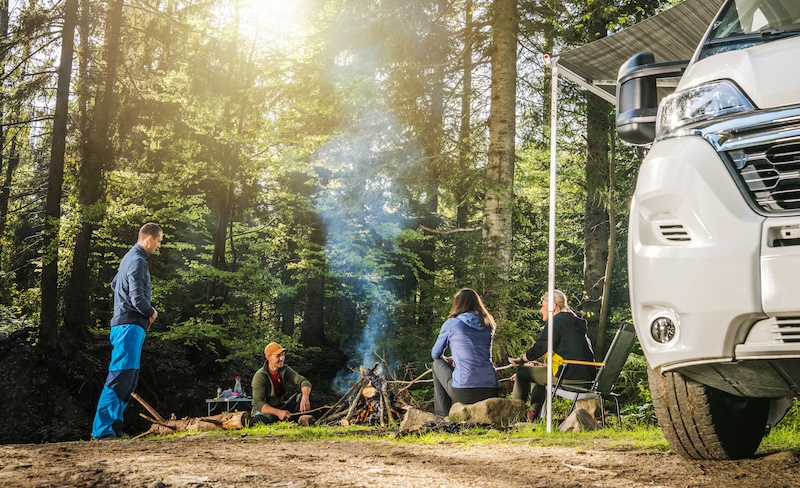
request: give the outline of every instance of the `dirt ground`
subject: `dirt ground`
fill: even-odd
[[[774,453],[742,461],[710,462],[687,461],[672,453],[619,448],[594,440],[585,448],[541,446],[533,441],[519,440],[472,446],[453,444],[426,445],[388,440],[327,440],[295,441],[243,434],[238,437],[222,437],[199,434],[180,438],[0,445],[0,487],[103,487],[107,486],[156,487],[372,487],[679,487],[800,487],[800,455],[792,452]]]

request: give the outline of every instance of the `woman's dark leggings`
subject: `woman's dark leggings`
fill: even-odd
[[[494,398],[498,396],[499,392],[499,388],[456,388],[452,387],[452,376],[454,368],[449,363],[443,359],[436,359],[432,365],[434,384],[434,403],[435,415],[444,417],[448,415],[453,402],[465,404],[472,404],[490,398]]]

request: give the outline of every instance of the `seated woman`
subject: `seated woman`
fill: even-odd
[[[565,359],[587,361],[594,361],[594,354],[591,342],[587,335],[587,322],[575,314],[568,305],[566,295],[558,290],[554,290],[553,326],[553,352]],[[532,410],[530,418],[536,418],[546,398],[547,365],[534,361],[547,353],[548,324],[546,323],[535,343],[521,358],[508,358],[509,363],[519,368],[516,373],[512,398],[527,401],[530,393]],[[594,366],[572,365],[565,371],[563,381],[592,381],[596,375],[596,370]],[[548,315],[548,298],[546,294],[542,298],[540,312],[546,320]],[[552,374],[557,375],[555,368]]]
[[[434,405],[436,416],[447,416],[453,402],[470,404],[498,396],[499,384],[492,360],[492,343],[496,326],[495,320],[485,307],[480,297],[474,290],[466,288],[461,290],[455,295],[449,316],[442,326],[436,342],[432,348],[434,388]],[[444,350],[449,346],[452,357],[448,358],[443,356]]]

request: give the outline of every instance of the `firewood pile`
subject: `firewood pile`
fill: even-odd
[[[148,435],[166,435],[186,431],[204,431],[220,429],[231,430],[243,429],[250,422],[250,414],[246,411],[223,412],[217,415],[204,417],[178,419],[173,415],[168,419],[163,418],[154,408],[137,394],[133,392],[132,397],[138,402],[149,412],[150,416],[140,413],[140,416],[152,423],[149,430],[133,438],[137,439]]]
[[[388,383],[376,370],[379,363],[375,363],[371,369],[360,368],[361,378],[324,414],[316,421],[315,425],[375,425],[386,426],[399,423],[402,418],[405,405],[400,401],[396,394],[388,389]]]

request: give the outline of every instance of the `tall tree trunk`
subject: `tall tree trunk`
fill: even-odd
[[[55,110],[52,134],[52,141],[45,208],[44,237],[42,256],[41,289],[40,344],[45,349],[54,349],[58,343],[59,325],[58,306],[59,302],[58,285],[58,249],[61,212],[60,208],[61,202],[66,144],[68,111],[74,44],[74,34],[77,16],[78,0],[66,0],[64,7],[64,16]]]
[[[295,328],[295,323],[297,295],[294,293],[281,293],[276,299],[275,305],[281,318],[281,331],[287,335],[293,335]],[[287,244],[286,259],[282,260],[281,273],[281,284],[284,289],[290,290],[295,289],[296,282],[294,272],[291,268],[291,264],[297,260],[298,256],[298,245],[296,240],[290,238]]]
[[[326,268],[321,264],[319,269],[313,271],[314,275],[309,278],[306,287],[305,307],[304,320],[300,338],[304,346],[309,347],[316,346],[320,347],[325,345],[326,341],[324,325],[325,282]],[[312,228],[310,239],[311,243],[319,257],[318,262],[324,263],[324,252],[325,240],[322,222],[317,215],[310,213],[310,224]]]
[[[96,221],[101,219],[99,204],[102,199],[102,184],[105,166],[111,159],[112,154],[109,136],[113,107],[113,94],[116,81],[116,68],[119,55],[120,37],[124,0],[116,0],[111,6],[107,18],[105,39],[104,58],[106,64],[102,92],[95,104],[93,122],[88,126],[89,136],[83,146],[83,159],[79,171],[79,202],[82,222],[80,230],[75,239],[72,270],[68,287],[65,293],[65,330],[78,339],[84,339],[87,335],[90,322],[90,297],[91,281],[88,263],[91,249],[92,236]]]
[[[19,156],[17,152],[17,142],[16,137],[12,137],[11,147],[5,170],[5,175],[2,188],[0,190],[0,263],[2,263],[3,247],[3,241],[2,236],[4,235],[6,226],[13,174],[19,162]]]
[[[445,65],[446,61],[447,31],[443,22],[448,3],[444,0],[438,0],[436,14],[438,18],[433,29],[432,41],[432,50],[429,63],[434,68],[429,82],[430,98],[430,110],[426,133],[427,135],[424,148],[427,174],[426,197],[424,208],[423,225],[431,229],[438,229],[440,220],[438,214],[440,171],[443,161],[442,141],[443,137]],[[424,269],[420,274],[418,289],[417,323],[423,331],[434,321],[433,312],[434,305],[432,296],[437,268],[435,243],[432,239],[423,242],[421,253],[421,261]]]
[[[606,341],[606,332],[608,325],[608,314],[610,306],[612,274],[616,250],[616,216],[615,201],[616,197],[615,146],[615,137],[612,135],[610,139],[611,147],[609,159],[609,173],[608,204],[609,226],[608,255],[606,264],[602,298],[598,328],[597,340],[595,344],[595,352],[597,357],[605,357]]]
[[[463,229],[467,227],[470,213],[470,198],[469,179],[465,177],[471,169],[471,121],[473,50],[473,0],[466,0],[465,4],[464,47],[462,58],[463,81],[462,86],[458,150],[459,179],[456,184],[455,193],[457,207],[456,214],[456,229]],[[469,266],[466,262],[467,250],[465,244],[466,236],[460,234],[455,238],[456,248],[456,257],[454,267],[454,276],[456,287],[465,287],[468,278]]]
[[[10,191],[11,177],[13,174],[12,159],[15,152],[16,140],[13,141],[11,153],[8,156],[5,169],[6,177],[3,185],[0,189],[0,267],[3,262],[3,237],[5,229]],[[0,98],[0,175],[2,175],[3,163],[6,152],[7,132],[5,128],[5,120],[6,108],[5,98]],[[8,0],[0,0],[0,35],[4,40],[8,40],[8,22],[9,18],[8,5]],[[0,92],[4,92],[6,68],[6,56],[4,50],[0,55],[0,81]]]
[[[518,16],[516,0],[496,0],[493,5],[491,98],[489,121],[489,138],[488,159],[486,172],[487,182],[484,209],[484,227],[483,232],[485,253],[483,292],[489,305],[501,320],[505,314],[503,299],[508,280],[512,237],[513,184],[515,164],[516,72]]]
[[[553,24],[558,21],[555,12],[556,6],[552,3],[556,0],[550,0],[544,3],[542,14],[544,21],[542,25],[543,30],[542,34],[544,39],[543,52],[547,54],[553,55],[554,51],[556,32],[556,26]],[[550,126],[551,122],[552,94],[552,77],[546,74],[543,78],[543,90],[542,94],[543,104],[541,130],[541,140],[543,149],[548,147],[548,142],[551,136],[551,130]]]
[[[606,203],[609,172],[609,138],[611,127],[610,119],[611,105],[597,96],[587,92],[587,154],[585,170],[586,200],[584,218],[584,270],[583,301],[581,308],[588,322],[589,336],[596,346],[599,340],[599,327],[601,305],[608,253],[609,224]],[[587,24],[587,32],[591,41],[606,36],[606,17],[598,3]],[[594,353],[601,357],[602,352],[596,348]]]
[[[234,184],[232,180],[227,185],[224,197],[222,198],[223,206],[220,210],[216,229],[213,235],[213,250],[211,262],[211,266],[218,270],[227,271],[226,249],[228,226],[231,221],[235,196],[234,189]],[[219,324],[223,322],[223,318],[221,314],[217,312],[225,302],[228,290],[227,285],[217,278],[212,278],[208,285],[207,296],[208,302],[211,306],[213,322]],[[230,167],[229,172],[234,172]],[[230,175],[231,180],[234,176]]]
[[[222,204],[219,213],[216,231],[213,235],[213,251],[211,265],[216,269],[223,271],[229,271],[226,259],[226,251],[227,233],[233,222],[233,211],[236,199],[235,190],[235,182],[239,172],[241,152],[239,144],[235,142],[229,142],[223,155],[221,163],[224,169],[224,176],[228,182],[226,194],[220,200]],[[225,119],[236,125],[232,130],[234,134],[240,131],[242,123],[241,103],[238,98],[237,90],[240,85],[239,78],[246,74],[237,69],[239,60],[238,43],[239,23],[241,15],[239,1],[234,1],[233,5],[234,11],[232,15],[235,21],[232,30],[232,41],[228,44],[229,50],[227,73],[227,95],[229,99],[225,108]],[[224,320],[224,316],[219,311],[226,302],[228,293],[228,285],[216,278],[212,278],[207,289],[207,298],[212,310],[212,319],[214,323],[221,324]],[[236,109],[236,103],[240,103],[238,112]]]
[[[606,202],[609,167],[608,154],[608,144],[610,127],[609,104],[595,95],[589,93],[587,103],[587,158],[585,170],[586,190],[586,198],[584,228],[584,296],[582,309],[589,324],[589,336],[596,345],[599,339],[598,333],[601,303],[608,253],[609,224]]]

